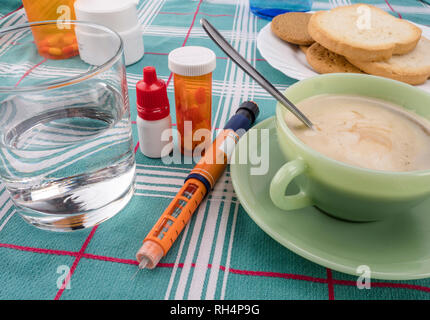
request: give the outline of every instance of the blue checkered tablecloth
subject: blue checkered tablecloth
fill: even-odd
[[[161,161],[147,158],[137,150],[137,189],[129,205],[115,217],[92,229],[65,234],[52,233],[36,229],[26,224],[17,214],[4,186],[0,186],[0,299],[416,299],[430,299],[430,279],[411,281],[373,281],[371,290],[357,290],[355,277],[332,271],[304,259],[283,247],[263,232],[247,215],[235,195],[228,169],[218,184],[213,194],[204,201],[190,223],[157,269],[148,271],[131,280],[136,269],[135,254],[145,236],[181,186],[192,165],[165,165]],[[145,55],[141,61],[127,68],[127,77],[133,121],[136,117],[135,84],[141,77],[142,67],[150,65],[155,66],[160,77],[169,82],[168,93],[174,118],[173,82],[167,64],[167,55],[171,50],[184,45],[196,45],[210,47],[217,54],[217,67],[214,73],[213,90],[213,127],[221,128],[243,100],[255,100],[261,107],[260,121],[274,115],[275,100],[230,61],[210,40],[198,23],[200,17],[206,17],[247,60],[265,75],[278,88],[283,90],[297,81],[271,68],[256,49],[256,35],[268,22],[250,13],[248,0],[141,0],[138,5],[145,46]],[[369,1],[363,0],[359,2],[374,4],[396,16],[430,26],[430,6],[415,0],[385,0]],[[24,11],[19,0],[0,0],[0,28],[26,22]],[[322,10],[357,2],[349,0],[314,1],[313,10]],[[60,285],[64,279],[62,266],[68,266],[69,281],[66,287]],[[132,124],[134,143],[138,142],[136,125]]]

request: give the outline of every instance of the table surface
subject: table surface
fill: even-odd
[[[357,278],[330,270],[306,260],[283,247],[267,235],[248,217],[235,196],[228,169],[217,186],[217,194],[207,198],[175,244],[156,269],[143,271],[131,280],[136,270],[135,254],[145,236],[179,189],[192,166],[188,164],[167,166],[159,160],[147,159],[136,147],[137,183],[135,195],[124,210],[111,219],[91,229],[64,234],[45,232],[27,225],[16,212],[4,186],[0,186],[0,299],[416,299],[430,299],[430,279],[411,281],[373,281],[371,290],[359,290],[356,286]],[[250,13],[248,0],[141,0],[138,6],[145,46],[145,55],[141,61],[127,68],[127,73],[132,119],[136,118],[135,84],[141,77],[142,67],[150,65],[156,66],[158,74],[167,82],[172,114],[174,120],[173,86],[167,64],[167,54],[175,48],[187,45],[199,45],[211,48],[217,54],[217,67],[214,73],[213,92],[213,126],[221,128],[243,100],[255,100],[261,107],[260,121],[274,115],[275,101],[227,58],[210,40],[198,23],[199,18],[205,17],[258,69],[278,88],[283,90],[296,81],[271,68],[256,49],[256,35],[268,22]],[[430,25],[430,6],[414,0],[383,0],[373,1],[359,0],[363,2],[375,4],[393,15],[425,25]],[[0,8],[0,28],[25,22],[25,15],[19,0],[2,1]],[[314,1],[313,10],[323,10],[357,1],[344,0]],[[70,277],[67,286],[61,284],[68,272]],[[133,123],[133,139],[137,142],[137,129]]]

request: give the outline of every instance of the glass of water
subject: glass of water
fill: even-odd
[[[46,21],[21,25],[0,30],[0,180],[7,188],[19,214],[29,223],[39,228],[56,231],[69,231],[94,226],[115,215],[128,203],[134,192],[135,163],[131,130],[126,74],[123,58],[123,46],[120,36],[106,27],[77,21]],[[64,29],[70,30],[69,36],[64,37]]]

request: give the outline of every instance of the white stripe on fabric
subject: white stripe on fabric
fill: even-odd
[[[214,237],[221,203],[217,202],[218,203],[210,204],[208,212],[198,253],[195,264],[194,270],[188,295],[188,299],[191,300],[201,299],[203,287],[205,280],[206,274],[208,269],[208,265],[212,249],[212,245]],[[224,207],[229,206],[229,204],[225,202]]]
[[[11,200],[7,191],[5,191],[4,194],[6,194],[7,199],[6,200],[0,207],[1,208],[0,215],[0,220],[2,219],[13,205],[13,201]]]
[[[145,36],[149,36],[160,37],[160,36],[167,37],[184,38],[188,34],[189,28],[185,27],[181,27],[163,26],[154,25],[152,26],[147,26],[145,29]],[[228,40],[233,40],[233,38],[237,37],[241,40],[248,41],[255,41],[259,32],[255,32],[247,34],[234,34],[232,30],[219,30],[222,35]],[[209,37],[204,30],[204,29],[196,25],[191,31],[189,36],[192,38],[205,39],[209,39]]]
[[[225,295],[227,284],[229,273],[231,257],[231,254],[233,246],[234,236],[236,225],[239,206],[239,204],[236,204],[234,212],[233,218],[229,243],[227,251],[227,256],[225,266],[223,281],[221,290],[221,294],[220,299],[223,300],[225,299]]]
[[[182,238],[178,251],[175,261],[174,266],[172,269],[171,275],[169,281],[165,295],[165,300],[169,300],[172,289],[180,261],[181,255],[182,257],[182,252],[185,246],[185,242],[190,228],[190,223],[188,223],[185,228],[183,232]]]
[[[0,208],[2,208],[5,203],[10,199],[9,193],[4,189],[2,189],[3,192],[1,193],[0,198]]]
[[[1,232],[7,223],[12,217],[16,212],[16,210],[13,210],[9,216],[4,220],[0,226],[0,232]]]
[[[15,42],[28,35],[30,31],[26,32],[17,32],[10,35],[3,36],[0,45],[0,56],[4,55],[4,54],[12,48],[11,44]],[[21,15],[22,16],[16,16],[19,17],[17,21],[12,22],[13,25],[17,24],[21,24],[27,22],[27,21],[26,17]]]
[[[183,267],[180,275],[179,280],[174,298],[176,300],[183,300],[192,264],[200,233],[205,215],[206,209],[209,204],[210,207],[210,202],[206,200],[201,203],[196,213],[195,222],[192,234],[188,244],[188,247]]]
[[[189,292],[188,299],[201,299],[204,283],[208,269],[207,267],[212,249],[214,241],[215,232],[220,211],[220,206],[216,205],[210,207],[199,250]],[[236,35],[240,34],[243,37],[235,37],[236,43],[236,47],[241,55],[250,60],[251,50],[247,35],[252,24],[253,15],[249,12],[249,1],[243,0],[239,3],[240,6],[238,24]],[[248,99],[249,78],[240,68],[232,68],[232,74],[236,74],[235,83],[245,83],[242,90],[235,90],[231,96],[231,103],[226,103],[225,106],[230,106],[230,108],[224,108],[220,122],[218,127],[223,127],[228,118],[233,114],[239,105],[242,99]],[[219,265],[223,246],[226,229],[219,228],[218,233],[218,239],[221,241],[216,243],[215,250],[218,254],[218,257],[212,257],[220,259],[216,263]],[[212,274],[211,292],[205,293],[209,296],[215,295],[217,278],[213,272]],[[223,208],[221,215],[227,221],[230,209],[230,203],[226,202]],[[225,188],[224,184],[220,180],[216,187]]]
[[[221,262],[224,245],[230,213],[230,205],[225,205],[222,212],[216,243],[215,250],[212,258],[211,267],[208,285],[206,291],[206,299],[215,299],[215,295],[218,281],[219,269]],[[255,65],[256,50],[255,42],[248,42],[247,45],[244,56]],[[245,75],[245,80],[246,88],[243,93],[243,100],[251,99],[252,100],[254,96],[255,82],[253,82],[252,88],[249,84],[250,80],[249,76]],[[248,28],[251,32],[255,32],[257,29],[257,18],[249,12],[249,8],[246,6],[245,15],[250,16]],[[238,106],[233,103],[230,113],[230,117],[235,112]]]
[[[184,267],[182,270],[176,292],[175,299],[183,299],[191,268],[187,267],[191,265],[197,245],[197,241],[190,243],[185,260]],[[193,298],[193,291],[197,290],[197,295],[201,295],[201,288],[204,283],[199,283],[199,279],[204,279],[207,269],[207,261],[204,267],[204,263],[206,259],[206,255],[199,254],[197,258],[196,265],[201,266],[194,269],[192,281],[193,289],[189,293],[189,298]],[[249,0],[242,0],[238,3],[239,9],[239,15],[235,14],[232,35],[240,34],[241,26],[241,22],[243,14],[243,4]],[[203,233],[202,243],[199,245],[206,250],[211,250],[213,239],[211,236],[211,231]],[[200,223],[195,225],[192,236],[198,239],[201,232],[202,224],[200,220],[204,218],[199,216],[198,218]],[[218,208],[215,213],[210,204],[207,220],[217,219],[219,212]],[[229,64],[233,67],[230,72],[229,83],[233,80],[236,68],[236,64]],[[229,85],[228,93],[231,97],[231,88]],[[229,99],[226,99],[224,106],[228,105]],[[219,123],[217,127],[223,127],[223,123]],[[238,11],[236,6],[236,8],[236,14]],[[239,16],[239,20],[235,18]],[[225,73],[229,73],[227,69]],[[203,264],[199,262],[203,260]],[[217,124],[216,119],[215,122]],[[199,251],[199,253],[203,251]]]
[[[158,0],[153,1],[148,1],[145,5],[145,6],[139,13],[139,23],[141,24],[143,33],[146,33],[147,28],[150,27],[153,21],[160,11],[163,6],[165,2],[165,0]]]

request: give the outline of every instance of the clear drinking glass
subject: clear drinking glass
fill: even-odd
[[[20,215],[29,223],[39,228],[57,231],[69,231],[93,226],[115,215],[129,202],[134,190],[135,164],[132,140],[125,68],[123,60],[123,48],[120,36],[106,27],[77,21],[46,21],[16,26],[0,30],[0,179],[5,185]],[[47,34],[52,37],[57,29],[67,28],[76,33],[79,54],[60,60],[41,55],[40,48],[36,47],[33,35]],[[53,45],[58,51],[68,47],[70,40],[59,37]]]

